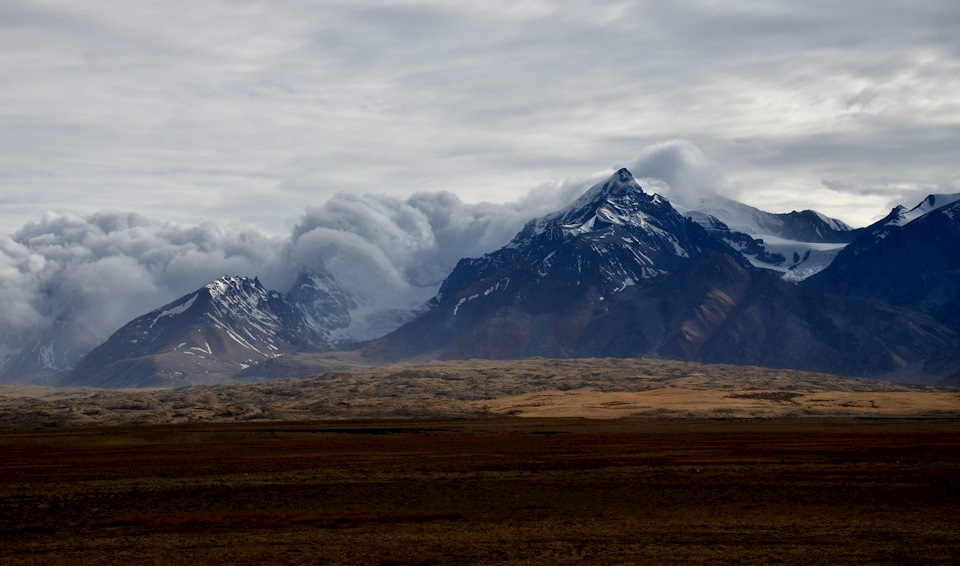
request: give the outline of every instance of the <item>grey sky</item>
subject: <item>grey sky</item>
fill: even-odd
[[[286,233],[307,207],[319,206],[337,192],[409,195],[418,191],[449,190],[468,202],[518,200],[536,186],[635,163],[651,168],[637,176],[657,176],[658,163],[647,158],[662,146],[687,148],[697,181],[773,212],[811,207],[859,226],[882,214],[896,201],[917,201],[929,192],[960,192],[960,4],[956,0],[804,2],[445,1],[441,0],[346,2],[302,1],[3,1],[0,14],[0,232],[10,233],[49,210],[88,213],[103,209],[136,211],[158,219],[239,223],[275,234]]]

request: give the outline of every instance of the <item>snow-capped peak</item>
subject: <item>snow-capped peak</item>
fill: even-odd
[[[440,288],[439,300],[460,301],[474,305],[485,301],[484,297],[496,295],[509,284],[511,294],[521,288],[523,280],[535,285],[546,282],[571,289],[593,287],[612,294],[620,293],[642,281],[658,278],[682,268],[708,250],[729,256],[743,268],[750,269],[750,264],[733,248],[710,235],[706,230],[682,216],[664,196],[646,194],[629,171],[622,168],[605,181],[594,186],[569,207],[529,222],[506,247],[479,258],[462,260]],[[450,305],[451,312],[462,313],[462,306],[453,301]],[[521,276],[509,266],[517,266],[525,272]],[[472,289],[479,281],[485,287]]]
[[[574,234],[592,231],[599,220],[601,225],[610,224],[623,224],[630,211],[623,210],[632,206],[638,197],[648,197],[628,169],[622,168],[606,180],[593,186],[566,208],[551,214],[532,220],[517,237],[524,238],[541,234],[550,227],[560,225],[566,234]]]
[[[572,204],[564,209],[534,220],[518,235],[518,239],[539,235],[551,228],[557,229],[566,237],[604,231],[613,226],[627,226],[640,229],[654,237],[670,239],[663,225],[665,221],[669,223],[682,222],[682,218],[665,197],[645,193],[630,171],[624,168],[619,170],[604,182],[594,185]]]
[[[258,278],[251,279],[246,277],[236,276],[224,276],[204,286],[212,298],[219,299],[230,296],[234,296],[238,293],[266,298],[267,292],[260,283]]]
[[[952,194],[930,194],[923,201],[907,211],[906,207],[897,205],[886,218],[884,224],[886,226],[903,226],[932,211],[944,207],[960,200],[960,193]]]
[[[635,192],[643,194],[643,190],[630,171],[625,168],[621,168],[604,182],[594,185],[572,204],[569,208],[574,210],[583,208],[600,199],[607,199],[625,195]]]

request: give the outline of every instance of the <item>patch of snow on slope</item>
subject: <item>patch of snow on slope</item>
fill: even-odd
[[[821,271],[830,265],[839,252],[844,248],[847,244],[827,243],[814,243],[794,241],[767,235],[759,236],[764,242],[765,249],[771,253],[781,253],[787,260],[778,266],[760,262],[751,257],[747,257],[755,267],[780,271],[786,281],[797,282],[807,278]]]
[[[160,313],[157,317],[157,319],[167,316],[175,316],[183,313],[191,308],[197,297],[196,293],[187,300],[187,301],[180,305],[172,308]]]
[[[56,365],[56,358],[54,354],[54,346],[52,342],[40,347],[40,360],[43,367],[49,369],[59,369]]]
[[[704,198],[692,206],[679,207],[674,202],[674,207],[684,215],[693,218],[690,213],[694,212],[715,217],[728,226],[731,230],[744,233],[756,237],[767,237],[760,235],[773,232],[777,228],[782,227],[783,221],[771,214],[742,203],[717,197],[719,198]]]

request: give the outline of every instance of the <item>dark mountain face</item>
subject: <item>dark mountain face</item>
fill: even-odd
[[[960,386],[960,340],[950,347],[946,348],[937,356],[924,364],[924,370],[929,374],[940,376],[942,379],[937,383],[940,385],[953,386],[955,387]]]
[[[843,250],[827,269],[811,278],[808,283],[811,287],[833,295],[875,298],[894,306],[905,307],[928,314],[956,331],[960,331],[960,200],[951,205],[936,209],[904,225],[888,224],[867,233]]]
[[[127,324],[89,354],[64,380],[64,384],[112,387],[188,384],[220,382],[256,363],[290,352],[330,350],[335,346],[329,331],[350,321],[337,297],[327,291],[320,276],[314,273],[303,273],[291,295],[305,302],[297,303],[277,292],[266,290],[258,280],[241,277],[225,277]]]
[[[732,255],[740,265],[748,269],[749,263],[727,245],[710,236],[702,227],[679,214],[667,200],[657,195],[645,194],[629,172],[622,169],[607,181],[592,188],[566,210],[531,221],[507,246],[482,258],[461,260],[440,287],[440,298],[450,298],[497,273],[513,273],[534,283],[546,285],[552,291],[543,297],[526,295],[528,301],[545,301],[545,309],[552,303],[562,303],[571,293],[579,294],[585,286],[595,285],[601,294],[612,294],[647,280],[651,280],[675,270],[706,250]],[[485,298],[509,283],[502,281],[499,289],[494,280],[491,292],[483,291]],[[463,303],[475,301],[468,296]]]
[[[808,288],[835,303],[868,303],[896,311],[896,315],[887,315],[884,320],[902,321],[927,330],[922,338],[898,336],[890,340],[892,355],[905,359],[916,359],[918,351],[923,353],[923,372],[941,377],[944,384],[960,383],[960,342],[942,327],[960,334],[960,200],[937,209],[934,199],[929,198],[913,209],[905,212],[901,206],[893,210],[887,222],[881,221],[843,250],[829,267],[806,282]],[[873,332],[869,336],[879,340],[875,322],[861,321],[854,329]],[[921,210],[926,205],[930,211]]]
[[[752,268],[742,255],[697,224],[685,219],[662,197],[645,194],[625,169],[595,187],[568,209],[530,222],[508,246],[481,258],[462,260],[444,283],[431,311],[367,347],[366,355],[383,360],[423,357],[453,358],[594,357],[659,356],[676,359],[806,369],[858,375],[882,374],[931,358],[956,340],[956,334],[929,315],[867,296],[848,297],[827,293],[818,287],[788,284],[772,272]]]
[[[511,358],[535,355],[570,357],[583,356],[635,356],[655,354],[667,339],[695,350],[702,341],[701,333],[710,331],[751,284],[754,271],[740,253],[710,235],[704,228],[679,214],[664,197],[645,194],[627,170],[620,170],[606,182],[596,185],[568,209],[531,221],[507,246],[482,258],[462,260],[444,282],[431,311],[369,347],[368,354],[386,359],[422,355],[452,358],[473,356]],[[687,334],[674,336],[685,323],[692,320]]]

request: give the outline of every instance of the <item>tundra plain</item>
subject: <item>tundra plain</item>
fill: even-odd
[[[960,561],[960,395],[956,390],[915,387],[792,372],[643,360],[530,360],[522,362],[437,362],[336,372],[305,379],[175,390],[136,391],[5,389],[0,400],[0,564],[202,563],[207,564],[687,564],[906,563],[953,564]]]

